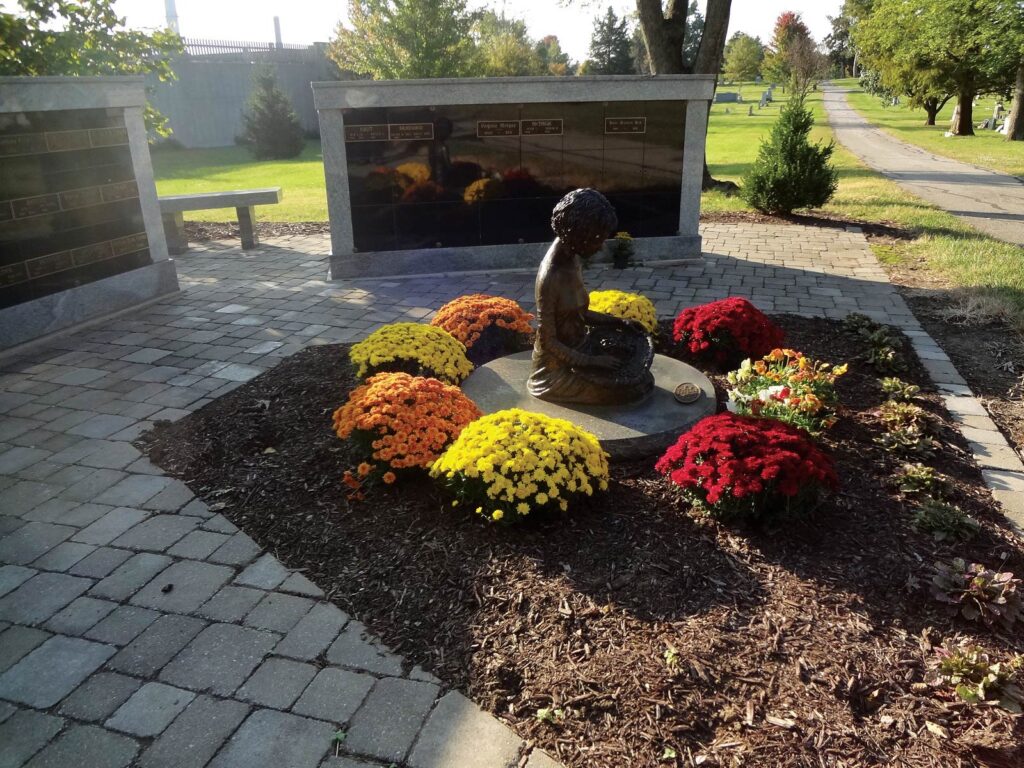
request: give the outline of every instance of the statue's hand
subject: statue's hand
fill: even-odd
[[[640,322],[629,319],[622,319],[622,326],[625,330],[643,334],[650,335],[645,327]]]
[[[615,370],[621,367],[623,363],[623,361],[616,357],[609,355],[600,355],[593,357],[591,363],[592,367],[600,368],[610,370]]]

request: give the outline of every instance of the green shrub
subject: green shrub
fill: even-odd
[[[932,468],[920,463],[905,463],[893,477],[893,483],[901,493],[908,495],[923,495],[935,497],[943,496],[947,489],[947,482]]]
[[[1024,669],[1024,656],[1015,656],[1007,663],[993,662],[989,654],[979,646],[971,644],[957,645],[949,640],[934,649],[935,655],[926,678],[927,683],[938,688],[952,688],[962,701],[972,704],[990,701],[1011,712],[1020,713],[1024,697],[1021,674]]]
[[[957,607],[964,618],[974,621],[979,621],[990,627],[997,625],[1008,631],[1012,632],[1018,620],[1024,618],[1024,603],[1018,590],[1021,585],[1021,579],[1014,577],[1013,572],[996,572],[979,563],[968,564],[962,558],[955,558],[949,563],[939,562],[935,564],[936,573],[933,579],[933,595],[939,600]]]
[[[811,144],[808,138],[814,121],[812,113],[799,98],[794,98],[783,107],[767,141],[762,142],[757,159],[743,179],[742,197],[757,210],[772,214],[789,213],[795,209],[821,207],[831,198],[838,185],[838,173],[829,161],[834,148],[834,141],[827,145]]]
[[[967,515],[956,506],[943,501],[929,498],[922,501],[915,507],[913,521],[916,528],[920,531],[931,534],[936,541],[957,540],[967,540],[976,534],[980,527],[976,521]]]
[[[884,393],[888,395],[890,399],[911,402],[920,392],[920,386],[908,383],[896,377],[888,377],[881,380],[881,386]]]
[[[304,132],[297,116],[287,97],[279,87],[272,71],[262,70],[256,74],[256,84],[247,113],[243,116],[244,128],[242,138],[257,159],[285,159],[299,156],[304,146]]]

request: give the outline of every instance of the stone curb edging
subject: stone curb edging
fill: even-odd
[[[928,333],[920,328],[906,329],[902,331],[909,338],[916,353],[942,396],[946,407],[960,431],[968,442],[972,456],[981,469],[984,481],[1018,535],[1024,536],[1024,463],[991,419],[981,400],[974,395],[966,380],[962,378],[948,356]]]

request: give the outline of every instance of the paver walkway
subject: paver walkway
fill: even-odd
[[[332,282],[324,278],[328,243],[322,236],[272,239],[253,252],[218,243],[179,259],[182,293],[0,361],[0,768],[78,765],[82,768],[203,768],[353,768],[395,764],[423,768],[499,768],[518,765],[529,749],[511,730],[424,671],[410,666],[366,634],[364,625],[324,600],[320,588],[281,563],[139,453],[130,442],[159,419],[176,420],[247,381],[305,345],[355,340],[383,322],[423,319],[452,297],[477,290],[506,295],[532,306],[532,276],[529,272]],[[660,315],[671,316],[686,306],[732,295],[747,296],[766,310],[840,317],[857,310],[918,335],[922,331],[856,231],[765,225],[705,226],[705,259],[678,266],[592,271],[590,287],[638,289],[656,301]],[[528,756],[528,768],[550,768],[555,762],[536,749]]]
[[[1015,177],[935,155],[893,137],[871,123],[849,105],[843,89],[827,85],[823,87],[825,107],[837,139],[869,166],[900,184],[905,189],[959,217],[978,230],[1004,241],[1024,245],[1024,183]]]

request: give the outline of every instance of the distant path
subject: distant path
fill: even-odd
[[[869,166],[895,181],[905,189],[959,217],[975,228],[995,238],[1024,246],[1024,183],[1015,177],[935,155],[894,138],[872,124],[849,105],[843,89],[827,85],[823,87],[826,111],[837,139]]]

